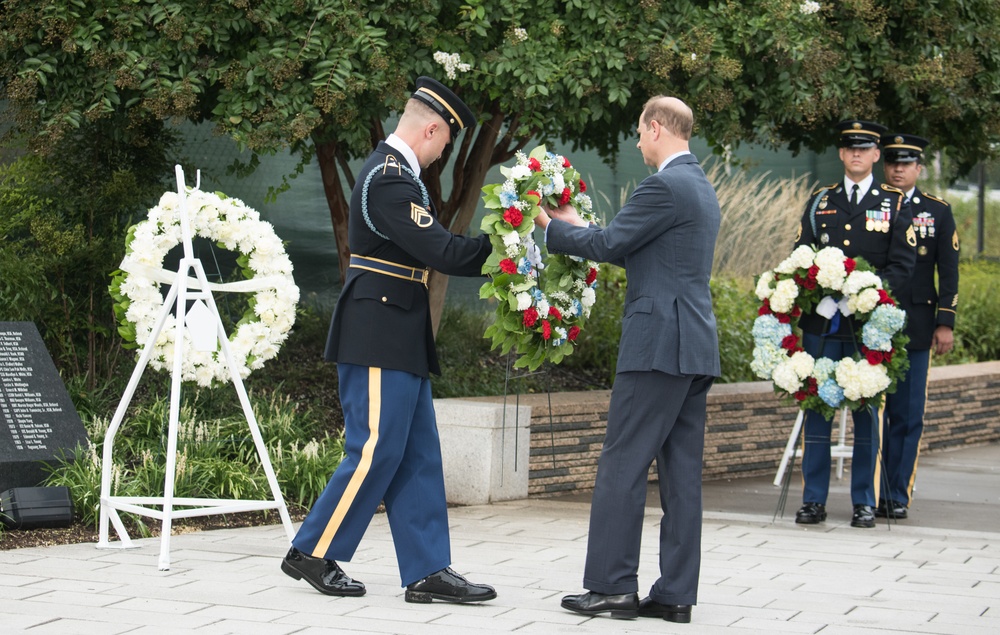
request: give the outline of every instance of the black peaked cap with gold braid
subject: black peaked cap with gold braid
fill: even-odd
[[[476,124],[476,119],[472,111],[458,96],[445,86],[436,80],[422,75],[417,79],[416,88],[411,98],[418,99],[427,104],[444,119],[451,129],[452,139],[453,141],[464,128],[471,128]]]

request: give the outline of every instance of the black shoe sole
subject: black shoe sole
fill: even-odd
[[[664,611],[666,610],[649,613],[644,613],[640,611],[639,616],[643,618],[656,618],[675,623],[691,623],[691,611]]]
[[[826,514],[821,515],[823,516],[817,517],[813,517],[805,518],[801,519],[797,517],[794,522],[797,524],[817,524],[826,520]]]
[[[359,597],[365,595],[366,589],[363,588],[359,591],[336,591],[328,589],[316,583],[310,577],[303,574],[292,566],[287,561],[283,560],[281,564],[281,570],[287,575],[296,580],[303,579],[318,591],[326,595],[344,597]]]
[[[496,592],[486,595],[481,596],[463,597],[453,596],[428,592],[411,591],[407,590],[404,595],[405,602],[412,603],[430,603],[434,600],[437,600],[454,603],[474,603],[487,601],[495,599],[497,596]]]
[[[624,619],[629,620],[636,619],[639,615],[638,609],[606,609],[589,611],[570,607],[565,605],[560,605],[565,609],[578,614],[592,617],[601,616],[606,613],[613,619]]]
[[[851,520],[853,521],[849,524],[853,527],[860,528],[874,528],[876,524],[874,520],[870,521],[857,521]]]

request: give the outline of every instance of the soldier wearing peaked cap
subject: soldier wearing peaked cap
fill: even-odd
[[[435,79],[420,77],[393,134],[379,144],[362,167],[351,197],[349,224],[350,267],[331,322],[324,359],[337,363],[340,397],[345,419],[345,457],[305,519],[281,565],[284,572],[328,595],[363,596],[365,585],[347,576],[336,561],[350,561],[380,503],[384,502],[407,602],[480,602],[497,597],[494,588],[471,583],[451,569],[450,541],[440,446],[428,375],[440,372],[435,352],[427,290],[428,267],[449,275],[478,276],[491,249],[487,236],[471,238],[454,234],[440,224],[420,175],[464,129],[475,126],[474,114],[459,97]]]
[[[916,183],[922,171],[923,153],[929,141],[915,135],[892,133],[882,139],[886,180],[903,191],[909,200],[917,246],[917,259],[913,275],[896,295],[907,315],[906,333],[910,338],[907,349],[910,366],[903,380],[898,383],[896,392],[887,397],[883,423],[883,463],[889,487],[880,498],[876,513],[879,517],[906,518],[912,494],[922,433],[931,350],[938,354],[948,353],[953,345],[953,329],[957,311],[959,244],[955,221],[948,203],[917,188]],[[939,282],[939,289],[935,287],[935,269]]]
[[[916,242],[909,210],[899,189],[876,181],[871,171],[880,157],[879,142],[886,128],[876,123],[858,120],[846,120],[838,124],[840,158],[845,168],[844,179],[813,193],[807,202],[795,246],[838,247],[849,257],[861,256],[871,264],[895,295],[904,286],[914,268]],[[832,425],[819,412],[807,411],[804,419],[803,504],[796,514],[798,524],[815,524],[825,520],[830,478]],[[864,408],[853,412],[854,440],[852,453],[851,492],[853,511],[851,525],[855,527],[874,527],[874,509],[878,496],[878,433],[880,429],[870,411]],[[812,313],[801,316],[799,324],[803,331],[803,349],[815,358],[826,357],[835,361],[853,355],[856,349],[855,329],[849,316],[835,315],[831,319]]]

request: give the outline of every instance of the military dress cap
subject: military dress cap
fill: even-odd
[[[838,147],[845,148],[862,148],[877,147],[881,136],[887,132],[887,128],[877,123],[853,119],[843,121],[837,124],[836,128],[840,131],[840,136]]]
[[[922,157],[922,152],[929,143],[927,139],[914,135],[899,133],[886,134],[882,139],[882,143],[884,154],[884,162],[889,163],[906,163],[919,161]]]
[[[440,115],[450,127],[453,140],[464,128],[474,126],[476,119],[470,108],[456,95],[452,91],[436,80],[422,75],[417,79],[416,88],[411,97],[422,101],[428,105]]]

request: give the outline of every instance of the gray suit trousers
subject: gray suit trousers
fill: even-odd
[[[593,592],[605,594],[637,593],[639,555],[647,489],[647,475],[653,460],[657,462],[662,517],[660,525],[660,576],[650,590],[650,597],[661,604],[696,604],[701,555],[702,502],[702,464],[704,443],[707,393],[714,380],[712,376],[698,375],[675,376],[655,371],[621,372],[616,377],[610,404],[606,438],[599,460],[591,512],[588,548],[583,586]]]

